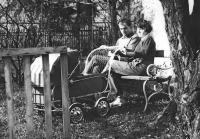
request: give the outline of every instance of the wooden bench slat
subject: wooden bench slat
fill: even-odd
[[[141,80],[148,80],[152,77],[146,76],[137,76],[134,75],[130,76],[123,76],[120,78],[124,79],[128,79]]]

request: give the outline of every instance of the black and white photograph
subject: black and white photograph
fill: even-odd
[[[200,139],[200,0],[0,0],[0,139]]]

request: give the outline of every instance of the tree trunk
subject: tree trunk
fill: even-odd
[[[171,58],[173,63],[174,69],[175,74],[176,74],[174,86],[175,86],[175,90],[173,94],[172,100],[177,106],[177,119],[179,119],[180,124],[179,124],[182,131],[182,138],[199,139],[200,135],[198,132],[200,116],[199,110],[200,84],[200,73],[199,75],[200,69],[200,63],[199,61],[200,57],[199,53],[200,37],[200,19],[199,15],[200,11],[200,0],[195,0],[195,6],[192,15],[189,15],[189,11],[188,0],[161,0],[164,9],[164,13],[166,24],[166,29],[170,43],[171,53]],[[167,106],[172,106],[171,104]],[[176,110],[173,111],[176,112]]]
[[[111,40],[111,45],[115,45],[118,37],[118,30],[117,19],[116,6],[117,0],[112,0],[110,3],[110,9],[111,23],[111,38],[112,42]]]

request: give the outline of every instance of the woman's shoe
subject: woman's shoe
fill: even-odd
[[[124,104],[125,103],[126,103],[125,99],[122,97],[119,96],[117,97],[116,98],[113,102],[110,103],[110,107],[120,106]]]

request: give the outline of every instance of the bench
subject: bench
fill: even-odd
[[[171,63],[170,58],[168,57],[164,57],[164,51],[162,50],[157,50],[156,52],[156,56],[154,59],[154,64],[149,65],[147,68],[147,76],[121,76],[122,79],[137,80],[145,81],[143,83],[143,91],[145,99],[146,105],[145,103],[144,112],[147,109],[149,101],[154,95],[162,93],[167,95],[170,94],[170,83],[172,75],[164,72],[167,71],[172,68],[167,65],[167,63]],[[88,63],[88,60],[92,58],[95,55],[101,55],[110,57],[109,56],[109,51],[112,51],[113,54],[116,50],[109,49],[97,48],[90,52],[90,53],[87,57],[84,63]],[[154,92],[150,94],[152,95],[147,96],[148,92],[147,93],[146,85],[148,81],[154,81],[157,83],[155,84],[154,85],[153,90]],[[163,83],[166,82],[167,82],[167,92],[164,92],[163,87]],[[102,71],[104,69],[103,67]]]
[[[148,104],[150,100],[154,95],[159,94],[164,94],[169,95],[170,93],[170,82],[172,77],[172,67],[166,64],[170,62],[170,58],[168,57],[164,57],[164,51],[162,50],[156,51],[156,56],[154,60],[154,64],[152,64],[148,66],[146,72],[147,70],[147,76],[124,76],[120,77],[123,79],[136,80],[140,80],[144,81],[143,84],[143,91],[145,99],[145,106],[143,111],[145,112],[148,106]],[[147,95],[148,93],[146,89],[146,85],[148,81],[155,81],[155,83],[153,89],[153,94],[152,92],[149,96]],[[166,82],[167,82],[167,91],[166,93],[163,89],[163,83]],[[170,69],[171,71],[169,71]]]

